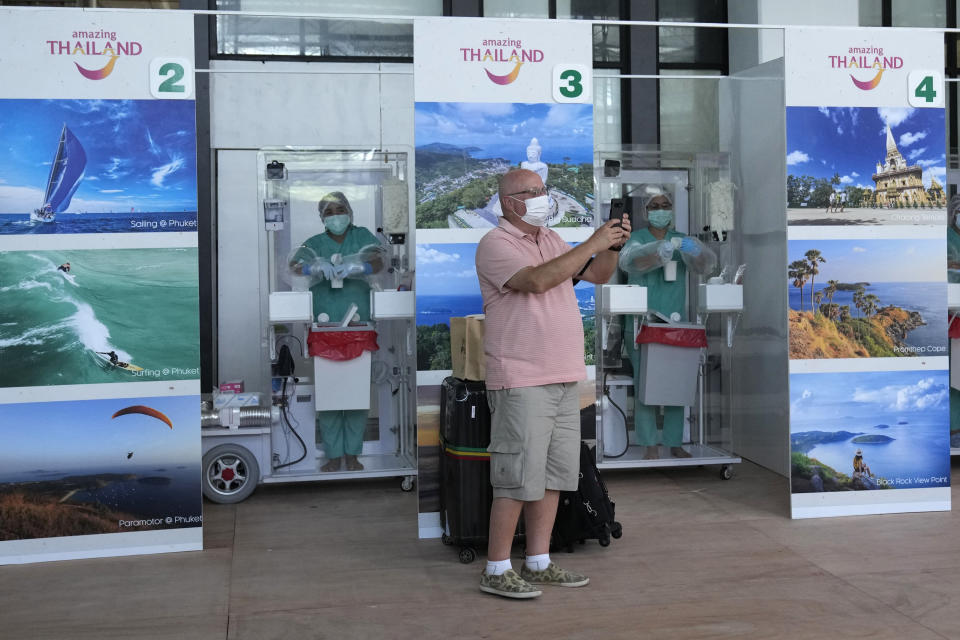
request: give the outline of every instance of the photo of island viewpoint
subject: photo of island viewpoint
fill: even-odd
[[[950,486],[949,401],[949,371],[888,371],[884,372],[790,374],[790,395],[791,484],[793,493],[939,487]]]
[[[789,358],[796,359],[854,358],[947,355],[947,314],[944,269],[944,241],[932,239],[906,239],[892,240],[792,240],[788,242],[787,280],[789,289]]]
[[[789,225],[913,225],[946,224],[946,169],[944,109],[891,107],[822,107],[786,107],[787,149],[787,219]]]
[[[417,102],[415,108],[416,138],[416,228],[491,228],[498,225],[501,212],[498,190],[498,178],[511,169],[522,168],[537,172],[546,187],[549,200],[548,227],[592,227],[594,223],[593,146],[593,107],[586,104],[460,103]]]
[[[197,228],[195,102],[186,100],[0,100],[0,147],[5,150],[0,162],[0,234],[67,234],[90,233],[195,232]]]
[[[199,396],[167,396],[0,405],[0,432],[5,446],[0,451],[0,541],[202,526]]]

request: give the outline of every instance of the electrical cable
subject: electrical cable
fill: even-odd
[[[289,429],[297,439],[302,447],[303,453],[297,460],[274,466],[273,469],[276,470],[297,464],[305,458],[307,454],[307,449],[306,445],[291,423],[287,409],[288,401],[286,392],[287,380],[293,377],[291,372],[291,376],[285,376],[282,387],[281,392],[283,399],[281,406],[281,416]]]
[[[612,398],[609,393],[609,390],[606,384],[606,378],[608,374],[604,373],[602,388],[603,386],[603,394],[616,409],[620,412],[623,417],[626,439],[625,437],[626,444],[624,450],[618,454],[614,455],[609,455],[604,452],[604,457],[615,458],[619,458],[626,454],[630,447],[629,438],[629,429],[627,417],[623,410]]]

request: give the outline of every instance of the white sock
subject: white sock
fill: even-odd
[[[549,553],[536,555],[526,556],[525,563],[528,569],[536,571],[541,571],[546,569],[550,563],[550,558]]]
[[[485,573],[492,576],[501,575],[512,568],[511,560],[509,558],[501,561],[487,561],[487,565]]]

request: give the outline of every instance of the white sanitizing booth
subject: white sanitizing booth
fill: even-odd
[[[625,275],[620,271],[598,291],[596,362],[597,399],[597,462],[599,468],[627,468],[719,465],[723,480],[732,477],[732,465],[742,461],[733,451],[734,416],[731,407],[731,351],[743,305],[742,281],[744,269],[740,268],[733,185],[727,154],[666,152],[655,148],[629,147],[598,151],[595,161],[595,186],[603,213],[609,212],[611,200],[623,199],[635,230],[647,225],[640,212],[642,192],[649,184],[667,189],[673,201],[676,230],[699,239],[719,257],[715,271],[703,275],[687,272],[686,322],[664,317],[648,305],[647,287],[627,284]],[[683,449],[690,457],[675,457],[662,445],[654,459],[647,456],[647,447],[637,444],[634,423],[634,405],[638,400],[648,405],[684,407]],[[705,347],[682,347],[650,341],[639,345],[641,370],[635,376],[626,346],[627,341],[634,341],[644,332],[686,330],[706,338]]]

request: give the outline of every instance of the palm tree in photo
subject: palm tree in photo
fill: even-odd
[[[850,305],[844,305],[840,307],[839,314],[839,319],[843,322],[851,320]]]
[[[826,262],[825,258],[823,258],[820,251],[812,248],[805,253],[806,262],[808,263],[811,286],[811,298],[814,291],[814,277],[819,274],[818,264]]]
[[[838,289],[839,281],[834,279],[832,279],[827,281],[827,286],[823,290],[824,295],[828,302],[832,303],[834,295],[837,293]]]
[[[877,311],[879,307],[879,297],[873,294],[867,294],[864,298],[864,311],[868,318],[871,318]]]
[[[807,280],[810,276],[809,271],[809,266],[807,262],[803,260],[796,260],[788,265],[788,277],[792,279],[792,285],[800,290],[800,312],[802,313],[804,309],[803,300],[803,289]]]
[[[815,292],[813,297],[814,311],[815,315],[818,313],[822,313],[821,304],[824,297],[823,290]]]
[[[859,320],[859,313],[863,310],[864,306],[865,290],[862,285],[858,286],[853,295],[853,301],[855,308],[859,311],[857,316]]]

